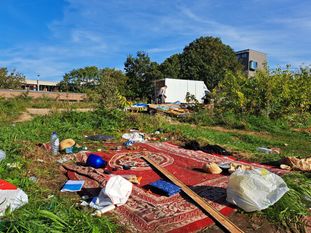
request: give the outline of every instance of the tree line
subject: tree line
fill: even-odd
[[[126,105],[128,100],[146,100],[153,97],[153,80],[168,78],[174,78],[204,81],[207,87],[212,90],[215,101],[215,109],[221,112],[231,112],[238,114],[262,115],[271,118],[279,118],[283,116],[292,116],[293,114],[298,116],[311,114],[311,69],[308,65],[295,72],[286,69],[264,70],[256,72],[255,76],[249,78],[242,70],[242,66],[238,61],[232,48],[222,43],[221,39],[212,37],[200,37],[186,46],[181,53],[174,54],[159,64],[151,60],[146,52],[138,51],[135,56],[129,54],[124,63],[124,71],[111,68],[100,68],[92,66],[72,70],[64,75],[63,79],[59,84],[62,91],[85,93],[104,108],[112,108]],[[0,68],[0,88],[16,88],[26,78],[16,71],[10,72],[5,68]]]
[[[239,63],[233,50],[230,46],[223,44],[219,38],[209,37],[200,37],[192,42],[184,48],[182,53],[175,54],[165,60],[160,64],[151,60],[147,53],[139,50],[135,56],[129,54],[124,63],[124,72],[115,70],[118,74],[118,78],[124,80],[125,88],[119,92],[131,100],[142,99],[151,99],[153,92],[153,81],[165,78],[174,78],[194,80],[200,80],[204,81],[208,88],[212,89],[216,87],[219,81],[223,79],[227,71],[236,72],[241,70],[241,64]],[[60,84],[61,90],[65,91],[84,92],[94,88],[98,83],[98,81],[105,72],[101,72],[110,68],[99,69],[93,66],[73,70],[66,74]]]

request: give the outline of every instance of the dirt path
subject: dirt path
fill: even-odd
[[[48,115],[49,114],[56,111],[59,112],[66,111],[69,109],[59,109],[41,108],[27,108],[26,111],[21,114],[14,122],[14,123],[21,122],[29,121],[33,119],[33,117],[38,116]],[[94,111],[93,110],[92,108],[76,108],[78,109],[73,109],[73,111],[82,112]]]

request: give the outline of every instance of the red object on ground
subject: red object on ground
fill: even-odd
[[[208,174],[201,171],[203,164],[210,162],[220,163],[223,162],[233,162],[265,168],[277,174],[284,174],[286,171],[268,166],[240,161],[236,161],[234,157],[213,155],[200,151],[186,150],[170,143],[148,143],[144,144],[136,144],[138,149],[134,150],[111,151],[107,153],[100,152],[95,154],[101,155],[107,161],[109,161],[107,168],[111,170],[116,167],[120,168],[124,165],[137,166],[129,170],[121,170],[113,171],[113,174],[133,174],[143,177],[139,186],[134,185],[131,196],[126,204],[117,208],[115,211],[123,223],[129,228],[139,232],[194,232],[212,225],[214,222],[182,193],[167,197],[148,192],[148,184],[161,178],[158,173],[149,166],[141,157],[142,153],[147,154],[156,162],[161,166],[164,167],[177,178],[190,187],[211,205],[223,214],[227,216],[235,211],[234,207],[226,202],[226,190],[228,182],[228,174]],[[82,179],[81,174],[71,171],[67,173],[70,179]],[[93,188],[91,182],[86,182],[84,188]],[[88,179],[85,175],[83,179]],[[90,183],[90,186],[85,186]]]
[[[16,186],[4,180],[0,179],[0,190],[16,190],[17,188]]]

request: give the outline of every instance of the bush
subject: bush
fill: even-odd
[[[245,114],[259,116],[264,116],[271,119],[277,119],[292,114],[297,114],[301,116],[311,112],[311,96],[310,92],[311,88],[311,67],[300,68],[299,72],[292,72],[288,69],[285,70],[277,69],[270,72],[266,71],[258,71],[254,77],[248,77],[242,73],[235,74],[231,73],[228,73],[223,81],[219,83],[216,96],[216,102],[215,107],[223,111],[231,111],[237,114]]]

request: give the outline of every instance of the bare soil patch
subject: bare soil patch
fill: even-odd
[[[23,122],[32,120],[34,116],[41,116],[50,114],[51,112],[55,112],[55,111],[59,112],[68,111],[68,109],[60,109],[42,108],[27,108],[26,111],[21,114],[14,122],[15,123],[19,122]],[[82,112],[87,112],[95,110],[92,108],[76,108],[78,109],[73,109],[73,111]]]

